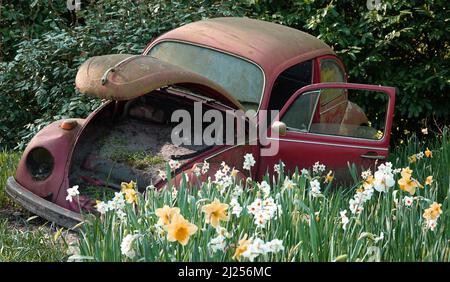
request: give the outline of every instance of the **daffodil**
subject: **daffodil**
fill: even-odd
[[[219,225],[220,221],[227,221],[229,218],[227,214],[228,204],[221,203],[217,198],[210,204],[206,205],[202,207],[202,213],[203,211],[206,215],[206,223],[210,223],[213,227],[217,228]]]
[[[374,184],[374,180],[375,180],[373,176],[372,175],[368,175],[364,181],[363,184],[364,189],[370,189],[372,188]]]
[[[407,179],[411,178],[412,172],[413,172],[409,167],[405,167],[407,168],[402,169],[401,174],[402,178],[409,178]]]
[[[327,183],[331,182],[333,179],[334,178],[332,174],[333,172],[330,170],[327,175],[326,174],[325,181],[323,182]]]
[[[230,173],[231,178],[232,177],[236,177],[238,175],[239,171],[234,168],[233,168]]]
[[[431,204],[429,208],[424,211],[423,217],[428,220],[435,220],[439,217],[442,212],[441,208],[442,204],[438,204],[437,202],[433,202],[433,204]]]
[[[428,176],[425,181],[425,185],[431,185],[433,181],[433,176]]]
[[[402,178],[398,180],[398,184],[399,184],[401,190],[404,191],[408,192],[412,195],[414,195],[417,187],[418,187],[418,183],[414,179],[408,178]]]
[[[136,184],[134,181],[130,181],[129,183],[123,182],[121,184],[121,192],[124,194],[125,198],[126,201],[131,204],[136,202],[137,201],[137,197]]]
[[[412,195],[414,195],[417,187],[419,186],[417,181],[411,178],[412,172],[412,171],[409,167],[405,167],[407,168],[402,169],[401,174],[402,178],[398,180],[398,184],[399,184],[401,190],[404,191],[408,192]]]
[[[251,242],[251,240],[247,240],[247,234],[245,234],[243,238],[240,240],[239,241],[238,245],[236,249],[235,253],[232,258],[236,260],[240,261],[240,258],[243,253],[247,250]]]
[[[198,228],[195,224],[193,224],[186,220],[182,215],[177,213],[173,217],[170,223],[165,226],[167,233],[167,240],[171,242],[178,241],[181,245],[185,246],[188,242],[190,238],[193,234],[197,232]]]
[[[180,214],[180,209],[176,207],[172,208],[165,204],[163,208],[159,208],[155,210],[155,215],[159,217],[158,223],[162,225],[166,225],[170,223],[172,219],[176,214]]]
[[[427,147],[424,153],[427,158],[432,158],[433,155],[431,150],[427,149],[429,148]]]
[[[414,154],[408,157],[409,164],[410,163],[415,163],[417,160],[416,154]]]

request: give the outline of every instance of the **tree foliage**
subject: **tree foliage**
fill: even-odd
[[[74,89],[74,80],[78,66],[90,56],[111,53],[140,53],[151,39],[169,30],[190,22],[212,17],[225,16],[246,16],[284,24],[310,33],[320,38],[332,47],[345,62],[352,82],[389,85],[398,87],[395,133],[399,139],[404,131],[418,131],[422,127],[431,126],[430,121],[437,118],[439,127],[450,120],[450,112],[446,108],[449,86],[449,65],[450,49],[449,12],[445,1],[424,0],[420,1],[384,0],[373,10],[369,10],[365,2],[324,0],[282,1],[269,0],[225,1],[202,0],[190,1],[110,0],[82,1],[81,11],[68,11],[64,1],[49,1],[27,0],[22,1],[2,0],[0,12],[0,112],[0,147],[23,147],[36,132],[51,121],[65,117],[84,117],[100,104],[99,100],[79,95]]]

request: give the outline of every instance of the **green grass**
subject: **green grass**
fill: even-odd
[[[67,258],[65,245],[62,239],[53,240],[52,233],[48,227],[44,226],[36,226],[29,224],[19,225],[8,220],[0,218],[0,262],[14,262],[18,261],[37,262],[62,261]]]
[[[44,225],[37,225],[32,222],[27,222],[23,217],[27,218],[29,214],[11,200],[5,192],[5,187],[7,178],[15,174],[15,170],[21,155],[21,153],[0,151],[0,262],[5,261],[60,261],[66,258],[66,248],[62,237],[55,242],[51,237],[54,232],[48,227]],[[17,213],[21,215],[13,215]]]
[[[15,170],[20,158],[20,153],[0,151],[0,210],[14,205],[10,198],[6,195],[5,188],[6,182],[8,177],[15,175]]]

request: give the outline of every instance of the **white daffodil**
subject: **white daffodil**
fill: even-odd
[[[137,234],[127,234],[123,239],[121,243],[121,251],[122,255],[124,255],[129,258],[132,259],[136,256],[136,253],[134,249],[133,248],[133,242],[141,235]]]
[[[413,197],[405,196],[403,199],[403,201],[404,205],[408,207],[412,206],[414,199]]]
[[[346,229],[346,227],[349,222],[349,219],[346,214],[347,212],[347,210],[342,210],[344,211],[340,211],[340,215],[342,224],[344,226],[342,227],[345,231]]]
[[[262,181],[260,185],[259,183],[258,186],[259,188],[265,196],[268,196],[270,194],[270,190],[271,188],[269,184],[265,181]]]
[[[252,154],[250,153],[249,153],[244,156],[244,158],[243,169],[250,170],[253,165],[254,167],[255,161],[255,160]]]
[[[318,197],[321,193],[320,182],[316,179],[315,179],[310,182],[311,188],[310,192],[312,197]]]
[[[76,185],[72,187],[67,189],[67,193],[68,195],[66,196],[66,200],[69,200],[67,201],[72,202],[74,196],[75,197],[80,195],[78,194],[80,194],[78,190],[79,186],[77,185]]]
[[[214,253],[218,251],[224,252],[226,246],[225,237],[221,235],[217,235],[219,236],[212,238],[208,244],[208,248]]]

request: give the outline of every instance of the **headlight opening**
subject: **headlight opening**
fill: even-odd
[[[26,166],[33,179],[37,181],[42,181],[49,177],[53,169],[54,165],[54,159],[50,152],[46,148],[38,147],[31,150],[28,155],[26,161]]]

